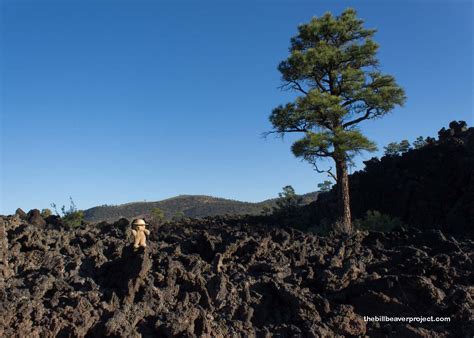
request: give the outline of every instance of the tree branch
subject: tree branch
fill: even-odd
[[[362,116],[358,118],[351,121],[347,122],[343,124],[343,128],[345,128],[349,126],[353,125],[370,118],[371,114],[373,110],[373,108],[368,108],[370,109],[367,109],[365,114]]]
[[[265,138],[272,134],[280,134],[291,133],[302,132],[306,132],[310,131],[306,128],[302,127],[295,127],[293,128],[281,130],[275,130],[269,131],[262,133],[262,136]]]
[[[330,152],[323,149],[322,150],[320,146],[317,150],[312,150],[314,151],[308,150],[306,155],[304,157],[307,161],[313,164],[316,163],[314,159],[313,158],[314,156],[319,157],[331,157],[335,154],[332,152]]]
[[[357,102],[357,101],[361,101],[361,99],[349,99],[343,103],[342,106],[345,107]]]
[[[291,81],[289,82],[293,84],[292,88],[299,91],[307,96],[308,92],[304,90],[300,84],[296,81]]]
[[[328,69],[327,71],[328,75],[329,83],[328,81],[330,93],[331,95],[335,95],[336,93],[334,91],[334,84],[333,79],[331,73],[331,69]]]
[[[323,92],[328,92],[328,89],[321,83],[321,79],[320,81],[315,75],[314,79],[319,89]]]
[[[313,162],[313,169],[319,173],[327,173],[329,177],[333,178],[337,184],[337,177],[331,172],[332,168],[331,166],[328,170],[320,170],[315,162]]]

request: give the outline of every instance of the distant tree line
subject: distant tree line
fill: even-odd
[[[405,139],[399,142],[392,142],[388,144],[388,145],[384,147],[384,155],[389,156],[396,156],[407,152],[412,149],[419,149],[425,146],[429,143],[431,138],[427,138],[425,139],[421,136],[420,136],[413,142],[412,146],[409,141]]]

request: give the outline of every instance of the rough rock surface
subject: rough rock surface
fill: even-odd
[[[399,218],[406,224],[427,229],[440,229],[444,232],[462,235],[469,234],[474,236],[474,128],[469,128],[462,122],[452,121],[448,127],[440,129],[438,140],[431,138],[426,146],[406,152],[400,156],[386,156],[365,161],[365,169],[354,173],[349,179],[351,198],[351,207],[354,219],[363,217],[367,210],[374,210]],[[331,219],[336,213],[336,197],[335,189],[329,193],[320,194],[317,201],[305,207],[314,214],[310,224],[320,224],[322,219]]]
[[[40,211],[37,209],[33,209],[28,212],[27,217],[28,222],[31,224],[39,226],[45,226],[46,224],[46,222],[41,215]]]
[[[245,224],[239,219],[217,218],[163,225],[153,229],[146,250],[133,251],[131,245],[129,221],[123,219],[113,224],[102,223],[65,231],[58,224],[34,225],[21,220],[16,215],[0,218],[7,237],[6,262],[11,272],[0,276],[0,337],[84,337],[121,336],[126,337],[183,336],[187,337],[272,336],[333,337],[337,336],[470,337],[473,333],[474,290],[472,264],[474,243],[469,239],[457,240],[438,231],[419,232],[399,230],[391,233],[359,232],[350,237],[322,237],[289,229],[271,229]],[[426,316],[449,316],[451,323],[386,323],[364,322],[363,315]]]

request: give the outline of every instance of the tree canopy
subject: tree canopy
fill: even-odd
[[[294,101],[277,107],[271,112],[270,119],[274,129],[270,132],[282,135],[289,133],[301,133],[305,135],[293,144],[292,149],[294,155],[312,163],[319,172],[315,162],[322,158],[332,158],[336,164],[337,177],[331,173],[336,179],[341,190],[340,197],[344,195],[345,215],[345,223],[351,222],[348,214],[347,165],[354,155],[362,151],[375,151],[376,145],[362,134],[358,126],[362,121],[375,119],[385,115],[398,105],[403,105],[405,98],[404,90],[398,86],[393,76],[381,73],[376,55],[379,46],[372,40],[376,30],[363,28],[363,20],[357,18],[355,9],[347,9],[339,16],[335,17],[329,12],[320,17],[313,17],[309,23],[298,26],[298,34],[292,38],[288,58],[280,63],[278,68],[282,76],[283,88],[292,90],[299,94]]]
[[[402,141],[398,143],[396,142],[392,142],[388,144],[388,145],[384,147],[385,152],[383,153],[387,156],[395,156],[408,152],[411,148],[411,146],[408,140],[402,140]]]
[[[362,20],[356,18],[356,11],[348,8],[338,18],[327,12],[321,18],[315,17],[308,23],[298,26],[298,34],[291,39],[290,56],[277,67],[281,73],[284,87],[294,90],[302,95],[293,102],[281,105],[274,109],[270,117],[275,132],[282,134],[290,132],[302,132],[306,134],[304,138],[295,143],[292,148],[294,155],[313,161],[319,157],[333,157],[344,158],[352,153],[357,153],[363,150],[375,150],[375,144],[366,138],[356,127],[362,121],[380,117],[388,113],[397,105],[402,105],[405,100],[404,91],[396,83],[394,77],[380,73],[376,56],[378,45],[373,41],[374,29],[364,29]]]

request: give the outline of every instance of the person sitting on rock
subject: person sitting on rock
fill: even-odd
[[[133,247],[137,250],[140,246],[144,248],[146,247],[146,236],[150,235],[150,231],[146,228],[146,222],[142,219],[137,219],[131,224],[135,226],[135,229],[132,229],[132,233],[134,237],[134,243]]]

